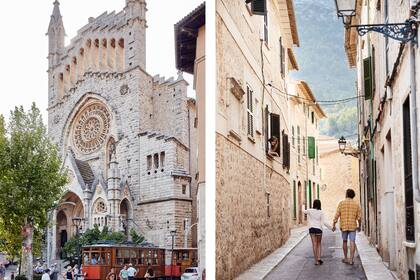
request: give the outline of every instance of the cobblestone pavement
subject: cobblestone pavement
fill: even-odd
[[[339,232],[334,233],[328,230],[324,231],[322,243],[322,255],[321,259],[325,262],[320,266],[315,266],[314,263],[312,247],[310,237],[308,236],[290,252],[282,262],[272,270],[270,274],[264,279],[269,280],[313,280],[317,279],[322,280],[348,280],[352,279],[367,280],[358,254],[356,253],[355,261],[353,266],[341,262],[343,255],[341,247],[342,243]]]

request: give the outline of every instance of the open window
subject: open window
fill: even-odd
[[[269,135],[267,146],[268,144],[268,155],[276,157],[280,157],[280,140],[281,142],[280,133],[280,115],[272,113],[270,113],[269,116],[269,124],[267,127],[271,128],[270,129],[269,133],[266,134]]]
[[[245,0],[246,4],[251,4],[251,9],[253,14],[258,15],[265,15],[267,10],[266,1],[267,0]]]

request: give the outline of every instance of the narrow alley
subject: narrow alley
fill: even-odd
[[[325,280],[334,279],[334,280],[367,279],[359,257],[357,253],[354,261],[354,265],[350,265],[342,263],[343,254],[341,246],[342,243],[339,231],[334,233],[325,229],[322,242],[322,260],[324,261],[323,265],[318,266],[314,265],[311,241],[309,235],[304,238],[285,258],[279,265],[275,267],[269,275],[263,279],[270,280],[294,280],[321,279]]]

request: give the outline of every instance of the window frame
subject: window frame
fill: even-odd
[[[254,92],[250,85],[248,83],[247,85],[247,93],[246,91],[247,97],[247,105],[246,103],[247,109],[247,136],[251,138],[252,139],[254,139],[255,133],[255,121],[254,106],[253,102]]]

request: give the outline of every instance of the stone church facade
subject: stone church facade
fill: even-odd
[[[52,222],[47,235],[47,257],[49,261],[59,259],[61,250],[66,241],[76,233],[71,220],[76,217],[83,218],[82,231],[95,225],[127,233],[132,229],[144,235],[147,241],[162,247],[171,247],[170,230],[176,230],[175,247],[195,247],[196,239],[190,228],[196,218],[196,212],[193,206],[195,200],[197,167],[196,156],[195,101],[187,97],[187,83],[180,72],[176,79],[166,79],[159,76],[151,76],[146,71],[146,0],[126,0],[126,7],[120,12],[104,13],[96,18],[90,18],[88,24],[81,28],[68,46],[64,44],[65,31],[58,0],[54,2],[54,8],[47,34],[49,39],[49,64],[48,125],[50,138],[58,147],[70,176],[65,192],[56,209],[50,214]]]

